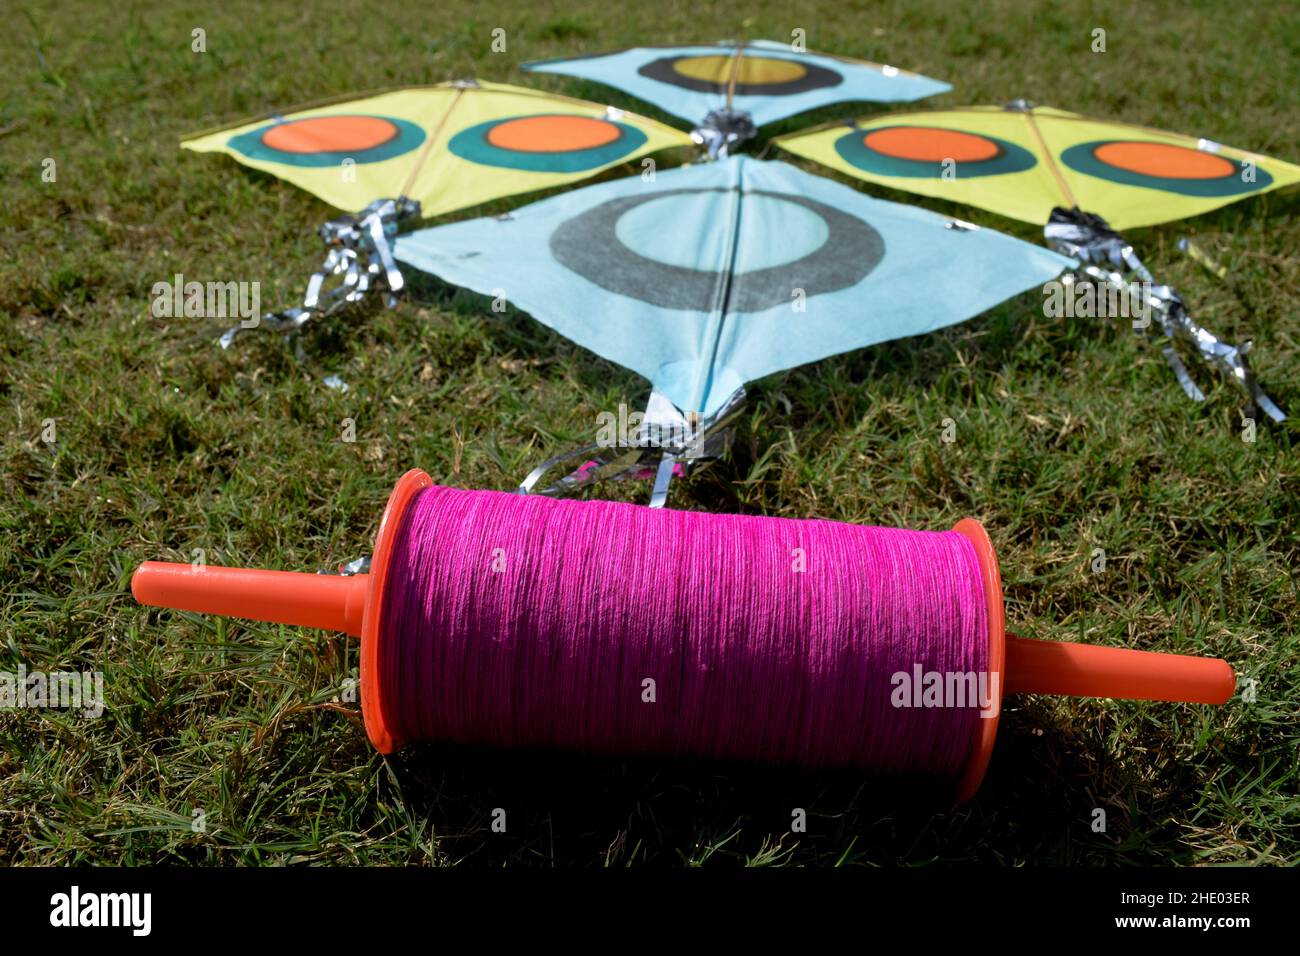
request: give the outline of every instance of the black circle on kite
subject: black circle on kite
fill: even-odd
[[[1236,161],[1213,152],[1180,145],[1140,140],[1101,140],[1075,144],[1061,153],[1062,162],[1075,171],[1111,182],[1201,198],[1231,197],[1266,189],[1274,182],[1272,176],[1256,164]]]
[[[666,56],[651,61],[638,68],[639,75],[688,90],[709,93],[725,92],[735,74],[734,94],[738,96],[775,96],[792,95],[837,86],[843,82],[843,77],[835,71],[806,61],[765,55],[743,55],[737,60],[731,53]]]
[[[309,168],[337,166],[346,161],[362,164],[384,161],[414,150],[425,141],[425,131],[413,123],[394,117],[364,114],[324,114],[296,119],[279,120],[232,137],[227,144],[229,148],[251,159]]]
[[[880,262],[886,249],[883,237],[868,222],[801,195],[757,190],[744,194],[748,202],[757,197],[800,206],[810,220],[819,223],[825,237],[812,249],[801,254],[797,237],[783,235],[787,250],[793,245],[793,259],[740,272],[694,269],[632,250],[618,233],[621,219],[648,203],[662,202],[705,193],[726,193],[734,190],[710,188],[673,190],[612,199],[568,219],[554,230],[548,243],[551,253],[559,263],[608,291],[665,309],[701,312],[752,313],[790,304],[795,289],[802,289],[807,298],[850,288],[863,280]],[[764,260],[768,261],[783,252],[777,249]]]
[[[895,125],[866,129],[852,129],[836,140],[834,149],[844,161],[864,171],[884,176],[914,178],[949,178],[962,179],[1016,173],[1032,168],[1037,162],[1032,153],[1013,143],[984,134],[948,128],[914,125]]]

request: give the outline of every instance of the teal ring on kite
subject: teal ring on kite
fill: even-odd
[[[884,176],[914,178],[944,178],[945,168],[942,162],[907,159],[879,152],[867,146],[865,136],[886,130],[912,127],[906,126],[882,126],[863,130],[855,127],[835,141],[835,150],[844,161],[864,171]],[[981,133],[957,130],[984,140],[997,147],[997,154],[989,159],[956,162],[953,171],[956,180],[1017,173],[1033,168],[1038,162],[1032,153],[1013,143]]]
[[[340,166],[345,161],[349,160],[359,165],[381,162],[414,150],[424,142],[426,135],[421,127],[403,119],[375,114],[355,114],[364,118],[384,120],[394,126],[394,135],[383,143],[367,148],[348,151],[296,152],[277,149],[263,142],[263,138],[269,131],[297,121],[277,121],[233,137],[228,141],[227,146],[250,159],[300,167],[317,168]],[[317,117],[303,117],[308,121]]]
[[[1256,164],[1254,168],[1255,182],[1245,182],[1241,175],[1242,167],[1236,167],[1232,173],[1212,178],[1189,178],[1153,176],[1107,164],[1096,157],[1096,149],[1121,141],[1100,140],[1076,144],[1061,152],[1061,161],[1074,171],[1110,182],[1197,197],[1213,198],[1242,195],[1269,188],[1274,178],[1265,170]]]
[[[448,144],[448,149],[460,158],[479,164],[535,172],[564,173],[577,173],[597,168],[616,161],[642,147],[649,140],[645,133],[635,127],[609,119],[601,120],[617,128],[619,135],[614,141],[598,146],[568,151],[540,152],[507,149],[492,144],[488,137],[493,129],[504,124],[549,114],[530,114],[488,121],[465,129],[453,136]]]

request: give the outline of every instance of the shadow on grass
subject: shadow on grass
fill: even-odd
[[[1191,862],[1190,852],[1153,816],[1129,817],[1122,807],[1107,807],[1110,834],[1093,833],[1099,756],[1057,728],[1036,737],[1017,716],[1004,731],[982,790],[968,806],[954,807],[950,783],[920,778],[873,779],[851,772],[807,771],[737,763],[671,759],[591,757],[566,753],[423,744],[407,747],[389,763],[411,817],[431,829],[446,860],[482,867],[509,863],[573,865],[684,864],[754,865],[763,863],[909,865],[962,861],[1019,864],[1097,864],[1129,862],[1147,845],[1165,861]],[[790,828],[797,808],[806,810],[807,832],[795,833]],[[492,829],[504,811],[504,833]],[[1131,802],[1148,802],[1134,793]]]

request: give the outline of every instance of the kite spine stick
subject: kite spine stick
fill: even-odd
[[[726,98],[726,109],[731,110],[733,106],[736,85],[738,78],[740,61],[743,56],[744,48],[744,41],[738,41],[733,55],[727,87]]]
[[[458,87],[452,100],[431,133],[399,193],[399,200],[407,197],[418,175],[423,168],[456,107],[460,102],[464,94],[470,87],[462,85]]]
[[[741,231],[741,211],[745,164],[738,161],[734,166],[734,179],[729,194],[732,198],[728,235],[728,246],[725,251],[725,266],[720,272],[723,278],[716,299],[715,308],[702,340],[702,346],[706,353],[706,361],[702,362],[692,389],[694,409],[702,412],[706,404],[708,392],[713,385],[713,372],[717,358],[726,316],[731,297]]]
[[[1033,109],[1031,107],[1022,111],[1029,127],[1039,145],[1045,164],[1054,176],[1066,205],[1070,208],[1078,208],[1078,204],[1067,182],[1055,161],[1054,157],[1043,136],[1033,115]]]

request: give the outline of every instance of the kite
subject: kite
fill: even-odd
[[[560,58],[523,64],[526,70],[559,74],[595,81],[620,89],[696,125],[694,136],[714,158],[724,158],[736,144],[754,136],[758,127],[808,110],[847,101],[910,102],[952,90],[949,84],[887,65],[800,50],[789,44],[760,40],[695,45],[638,47],[601,55]]]
[[[512,195],[571,183],[655,151],[692,144],[683,132],[644,117],[588,102],[502,84],[470,80],[395,90],[360,99],[278,115],[186,139],[181,146],[199,152],[218,152],[285,180],[350,213],[323,226],[320,233],[330,252],[323,269],[313,277],[303,307],[261,319],[269,327],[288,331],[331,309],[321,306],[321,289],[328,276],[342,276],[330,306],[340,307],[378,286],[393,294],[402,288],[401,274],[391,256],[391,243],[402,221],[432,217]],[[238,328],[222,338],[227,346]]]
[[[858,178],[898,189],[967,204],[1044,227],[1051,247],[1087,263],[1108,264],[1136,275],[1149,287],[1138,296],[1156,313],[1165,341],[1162,351],[1185,391],[1196,402],[1204,399],[1173,346],[1179,341],[1226,374],[1252,402],[1279,422],[1286,416],[1258,386],[1246,357],[1250,343],[1234,346],[1217,338],[1193,320],[1176,291],[1157,283],[1118,230],[1159,224],[1204,213],[1244,198],[1300,182],[1300,167],[1203,139],[1091,118],[1018,100],[1005,106],[887,114],[792,134],[775,140],[783,149]],[[1084,269],[1092,278],[1128,289],[1119,273]]]
[[[538,201],[502,216],[474,219],[413,232],[397,239],[396,258],[456,285],[507,300],[580,345],[649,379],[653,390],[646,423],[687,438],[664,444],[656,483],[665,489],[681,447],[699,449],[722,418],[734,413],[746,382],[827,356],[952,325],[1057,276],[1075,261],[1005,235],[912,207],[866,197],[853,189],[783,163],[738,157],[606,182]],[[607,473],[613,461],[596,459],[594,471]]]

